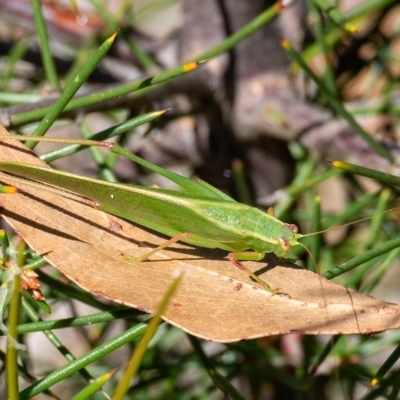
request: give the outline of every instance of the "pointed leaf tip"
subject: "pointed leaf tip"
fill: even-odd
[[[157,117],[159,117],[163,115],[172,109],[170,108],[166,109],[165,109],[154,112],[154,115]]]
[[[116,39],[115,38],[119,31],[119,29],[113,33],[107,40],[107,42],[112,42]]]

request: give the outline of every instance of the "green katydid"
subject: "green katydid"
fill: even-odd
[[[0,162],[0,171],[24,178],[24,183],[38,185],[28,180],[39,182],[40,187],[50,189],[42,184],[54,186],[59,194],[79,201],[106,212],[123,218],[168,236],[172,239],[136,260],[143,261],[156,252],[177,241],[182,241],[196,246],[221,249],[229,251],[228,259],[236,266],[244,270],[265,287],[264,283],[237,260],[248,260],[259,261],[269,252],[273,252],[279,257],[284,257],[293,246],[301,245],[297,240],[307,235],[300,235],[295,225],[285,223],[274,217],[272,209],[267,213],[253,207],[239,203],[224,193],[203,181],[199,180],[194,181],[146,161],[115,144],[108,142],[30,137],[28,140],[70,143],[88,146],[94,145],[106,148],[112,152],[125,157],[167,178],[182,187],[185,192],[140,186],[126,185],[87,178],[52,169],[14,162]],[[27,140],[25,136],[0,137],[9,140]]]

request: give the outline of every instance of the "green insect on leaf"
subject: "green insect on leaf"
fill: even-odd
[[[299,245],[308,250],[298,239],[320,233],[316,232],[304,235],[300,234],[296,225],[283,222],[275,217],[272,208],[266,213],[254,207],[237,202],[221,191],[201,180],[192,180],[153,164],[129,152],[114,143],[84,140],[41,138],[31,138],[35,141],[58,142],[87,146],[97,146],[105,148],[167,178],[181,187],[183,191],[162,189],[150,187],[127,185],[88,178],[49,168],[18,162],[0,162],[0,171],[13,175],[10,179],[43,189],[52,191],[67,198],[74,200],[105,212],[125,219],[172,238],[145,254],[138,257],[126,254],[124,259],[139,262],[147,260],[154,254],[178,241],[200,247],[225,250],[229,252],[228,259],[238,268],[245,271],[266,289],[274,293],[279,293],[242,264],[240,261],[261,261],[267,253],[273,253],[279,257],[286,257],[292,247]],[[25,141],[26,137],[15,136],[11,138],[1,136],[0,139],[17,140]]]
[[[20,194],[0,194],[1,214],[33,250],[80,287],[94,295],[151,313],[157,311],[166,286],[170,284],[175,274],[185,271],[185,277],[179,290],[164,315],[164,319],[195,335],[213,340],[226,342],[297,331],[308,334],[356,333],[387,330],[399,326],[400,319],[394,317],[398,306],[369,297],[328,281],[320,276],[289,263],[283,266],[271,251],[283,256],[305,236],[296,232],[296,228],[275,218],[271,209],[265,213],[237,202],[213,187],[201,181],[193,181],[156,166],[128,153],[138,163],[166,176],[180,185],[183,192],[108,183],[56,172],[49,168],[12,137],[5,139],[2,134],[0,138],[2,168],[15,171],[11,173],[0,173],[2,183],[15,186]],[[96,208],[109,209],[115,208],[116,195],[129,198],[122,212],[158,232],[165,232],[172,238],[167,241],[112,214],[97,212]],[[213,257],[218,253],[200,249],[207,246],[221,248],[229,253],[228,258],[237,268],[229,268],[229,262]],[[169,248],[153,257],[154,253],[178,240],[196,244],[199,248],[195,251],[183,246]],[[258,260],[268,251],[261,266],[256,263],[240,263],[242,259]],[[197,224],[187,222],[188,217],[196,218]],[[105,147],[114,146],[103,142],[95,144]],[[386,310],[377,317],[376,309]],[[117,148],[117,152],[125,155],[125,150]],[[88,192],[81,195],[78,188]],[[133,212],[136,206],[141,214]],[[260,232],[263,225],[269,229]],[[286,296],[275,296],[278,292]],[[102,199],[97,195],[100,189]]]
[[[279,257],[285,257],[291,248],[297,245],[302,235],[298,233],[295,225],[284,223],[273,216],[271,212],[266,213],[256,208],[239,203],[219,190],[200,180],[191,180],[146,161],[139,157],[112,143],[74,140],[62,140],[62,142],[89,146],[93,145],[107,148],[112,152],[125,157],[165,177],[179,185],[184,191],[170,190],[114,183],[92,179],[48,168],[13,162],[0,162],[0,171],[17,176],[30,186],[36,182],[49,191],[46,185],[50,185],[62,195],[84,203],[97,209],[123,218],[173,238],[165,244],[139,258],[131,256],[135,261],[143,261],[159,250],[179,240],[196,246],[208,248],[218,248],[229,252],[228,259],[240,269],[246,269],[238,260],[248,260],[259,261],[268,253],[273,252]],[[38,141],[60,141],[60,139],[32,138]],[[252,273],[248,272],[266,288],[271,289]],[[23,140],[27,138],[14,136],[12,140]]]

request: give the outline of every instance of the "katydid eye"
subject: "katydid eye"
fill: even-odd
[[[285,252],[289,251],[291,246],[290,245],[289,241],[287,239],[281,238],[280,237],[279,241],[282,248]]]
[[[289,226],[293,233],[298,233],[299,231],[298,227],[296,226],[298,225],[293,224],[289,224]]]

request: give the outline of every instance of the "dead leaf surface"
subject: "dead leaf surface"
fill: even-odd
[[[290,264],[281,265],[274,255],[269,255],[263,262],[247,263],[248,267],[258,271],[265,282],[288,295],[274,295],[264,290],[225,259],[226,252],[197,249],[182,245],[176,245],[153,256],[151,261],[140,263],[127,262],[123,260],[123,254],[139,255],[166,240],[160,237],[120,219],[49,192],[23,186],[28,194],[0,195],[1,214],[24,240],[39,254],[76,284],[95,295],[129,306],[154,313],[178,271],[184,271],[183,282],[164,316],[165,320],[197,336],[215,341],[228,342],[264,336],[297,332],[308,334],[351,334],[377,332],[400,327],[400,307],[356,292],[323,279],[317,275]],[[15,161],[43,165],[41,161],[22,145],[14,141],[1,141],[0,146],[0,161]],[[2,174],[1,181],[7,184],[7,180]],[[8,133],[1,127],[0,134]]]

